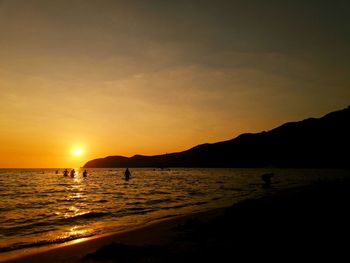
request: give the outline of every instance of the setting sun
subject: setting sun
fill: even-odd
[[[82,150],[80,149],[75,149],[72,151],[74,155],[81,155],[82,154]]]

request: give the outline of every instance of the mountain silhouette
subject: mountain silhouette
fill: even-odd
[[[269,131],[265,131],[253,134],[251,133],[242,134],[233,139],[216,143],[199,145],[185,151],[167,154],[151,156],[136,155],[132,157],[112,156],[88,161],[83,168],[140,167],[278,167],[301,168],[350,168],[350,105],[348,108],[330,113],[320,118],[311,118],[296,122],[289,122]]]

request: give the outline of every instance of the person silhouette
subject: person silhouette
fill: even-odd
[[[70,173],[70,176],[73,177],[75,176],[75,170],[73,168]]]
[[[88,171],[84,170],[83,175],[83,177],[87,177],[87,172]]]
[[[126,181],[130,179],[131,174],[128,168],[127,167],[124,174],[124,178]]]
[[[63,173],[64,176],[68,176],[68,170],[66,168]]]
[[[263,187],[268,188],[270,187],[271,183],[271,178],[274,177],[274,173],[266,173],[262,175],[261,178],[264,182],[264,183]]]

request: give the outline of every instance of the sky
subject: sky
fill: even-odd
[[[347,107],[350,103],[350,2],[345,0],[321,1],[274,1],[246,0],[238,1],[150,0],[146,1],[70,0],[0,0],[0,167],[80,167],[88,160],[113,155],[131,156],[135,154],[152,155],[181,151],[202,143],[222,141],[233,138],[242,133],[269,130],[285,122],[299,120],[310,117],[320,117],[329,112]],[[80,155],[71,152],[78,149],[82,150]]]

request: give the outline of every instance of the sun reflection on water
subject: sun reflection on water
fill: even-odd
[[[85,199],[87,198],[85,192],[85,184],[83,183],[83,179],[82,174],[79,169],[75,169],[75,175],[71,184],[67,186],[67,190],[68,196],[67,194],[66,200],[70,203],[69,207],[65,208],[66,212],[63,215],[65,219],[69,218],[73,218],[77,216],[82,215],[89,212],[84,209],[84,201],[88,201]]]
[[[84,229],[80,226],[76,225],[76,226],[70,228],[69,233],[68,231],[67,236],[83,236],[89,232],[89,230],[88,229]]]
[[[74,180],[75,183],[80,183],[82,179],[81,173],[79,169],[75,169],[75,173]]]

